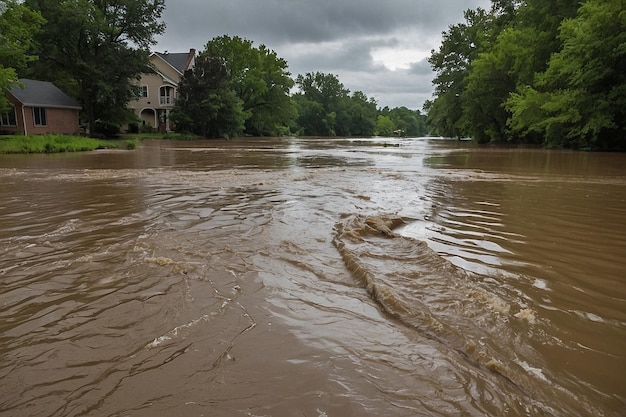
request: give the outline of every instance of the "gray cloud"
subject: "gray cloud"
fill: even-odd
[[[377,99],[380,105],[393,107],[403,105],[414,109],[421,108],[424,100],[430,98],[432,74],[428,63],[423,60],[440,43],[440,35],[448,26],[462,21],[464,9],[489,6],[490,0],[389,0],[385,2],[370,0],[175,0],[170,0],[167,4],[164,19],[167,25],[166,33],[157,39],[159,51],[184,51],[194,47],[200,51],[211,38],[225,34],[247,38],[257,45],[264,44],[288,62],[290,71],[294,75],[317,71],[336,74],[344,85],[352,91],[362,91],[370,97]]]

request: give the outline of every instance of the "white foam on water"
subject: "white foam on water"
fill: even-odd
[[[150,349],[155,348],[165,343],[178,338],[184,338],[183,332],[202,322],[206,322],[210,320],[210,315],[204,315],[200,317],[182,325],[176,327],[171,330],[165,334],[161,336],[157,337],[151,342],[146,345],[145,349]]]
[[[517,361],[517,362],[525,371],[536,376],[542,380],[548,382],[548,381],[544,374],[543,373],[542,369],[530,366],[528,363],[522,360]]]

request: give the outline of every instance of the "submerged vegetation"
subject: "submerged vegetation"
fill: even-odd
[[[0,154],[29,153],[50,153],[71,152],[90,151],[98,149],[134,149],[131,141],[117,140],[100,140],[79,136],[57,135],[26,136],[20,135],[5,135],[0,137]]]

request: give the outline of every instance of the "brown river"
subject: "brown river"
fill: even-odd
[[[135,150],[49,155],[0,155],[0,417],[53,416],[295,416],[318,417],[373,416],[626,416],[626,154],[491,148],[442,139],[302,139],[286,138],[191,142],[145,141]]]

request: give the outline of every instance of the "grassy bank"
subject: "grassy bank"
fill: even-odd
[[[90,151],[98,149],[134,149],[136,145],[136,141],[132,140],[100,140],[86,137],[62,135],[25,136],[19,135],[4,135],[0,137],[0,154],[19,153],[50,153],[71,152]]]

